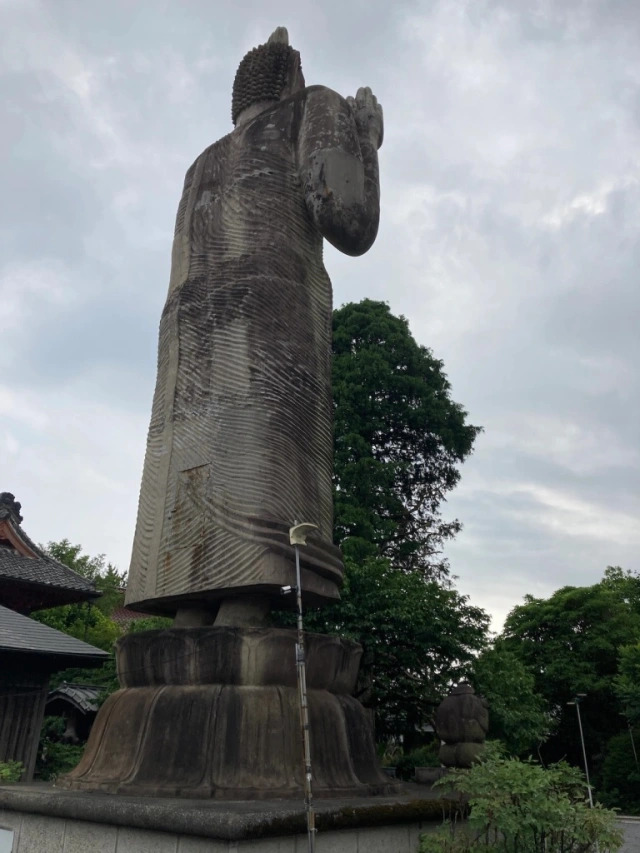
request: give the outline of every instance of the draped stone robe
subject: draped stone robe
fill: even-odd
[[[339,550],[332,543],[332,506],[331,285],[322,261],[322,236],[316,224],[319,200],[313,178],[322,167],[322,151],[340,152],[334,163],[362,161],[353,116],[345,100],[325,87],[309,87],[263,111],[205,150],[188,171],[177,216],[169,293],[160,324],[157,380],[147,447],[126,603],[154,612],[170,612],[185,602],[204,602],[242,593],[279,594],[280,586],[295,583],[293,556],[286,531],[295,521],[318,524],[319,532],[301,552],[304,595],[310,603],[336,598],[343,574]]]

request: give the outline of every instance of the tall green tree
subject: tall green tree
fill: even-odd
[[[403,734],[408,742],[431,720],[434,708],[446,694],[451,684],[466,676],[475,655],[484,645],[489,619],[484,611],[469,604],[468,599],[449,587],[426,578],[418,571],[398,572],[387,559],[377,557],[356,562],[346,558],[345,563],[345,584],[340,601],[319,611],[309,611],[305,617],[305,629],[335,634],[356,640],[364,647],[357,697],[376,712],[376,731],[379,738],[394,734]]]
[[[605,747],[599,781],[598,797],[606,806],[614,806],[627,815],[640,815],[640,760],[637,755],[640,748],[640,727],[635,728],[629,726],[609,740]]]
[[[82,545],[72,545],[67,538],[56,542],[51,542],[43,549],[52,557],[87,579],[94,582],[96,589],[102,593],[93,606],[97,607],[104,615],[109,616],[115,608],[123,604],[127,575],[117,571],[116,567],[106,561],[105,555],[101,554],[94,557],[82,553]]]
[[[623,712],[631,725],[640,725],[640,641],[619,648],[619,669],[618,674],[614,680],[614,690],[622,706]]]
[[[118,625],[107,616],[97,607],[88,602],[60,606],[32,613],[31,617],[46,625],[90,644],[105,651],[111,651],[115,642],[122,633]]]
[[[502,640],[505,648],[517,655],[534,675],[536,691],[545,699],[557,729],[541,751],[547,760],[556,760],[566,755],[574,764],[582,766],[582,759],[576,709],[566,705],[579,693],[586,694],[580,705],[582,722],[589,760],[596,779],[606,748],[606,742],[627,725],[621,715],[623,708],[615,691],[620,649],[636,642],[640,632],[640,576],[616,567],[609,567],[600,583],[585,587],[564,587],[545,600],[526,595],[525,603],[513,609],[506,619]]]
[[[123,599],[122,589],[125,579],[111,564],[107,564],[104,555],[93,557],[82,553],[81,545],[72,545],[66,538],[58,542],[50,542],[43,550],[51,556],[85,578],[94,582],[96,587],[104,594],[94,602],[85,602],[65,605],[40,611],[32,614],[33,618],[47,625],[91,644],[106,651],[111,651],[116,640],[121,634],[120,627],[109,618],[111,612]]]
[[[413,339],[406,318],[393,316],[385,303],[368,300],[336,309],[333,322],[334,472],[335,538],[345,556],[345,583],[341,602],[306,616],[306,627],[354,638],[364,646],[359,698],[376,711],[378,735],[401,734],[409,737],[430,720],[431,714],[452,683],[465,675],[475,654],[484,646],[489,617],[451,587],[441,546],[461,528],[457,520],[444,520],[440,506],[459,479],[459,466],[470,453],[479,428],[468,424],[465,410],[451,399],[449,384],[440,361]]]
[[[101,555],[93,557],[84,553],[81,545],[73,545],[67,538],[56,542],[50,542],[43,548],[49,555],[91,581],[102,594],[95,602],[66,605],[33,613],[32,618],[111,653],[109,660],[100,668],[71,668],[53,674],[50,683],[53,688],[64,681],[76,683],[89,683],[104,688],[103,698],[118,688],[114,652],[114,643],[123,633],[122,627],[111,619],[114,609],[123,605],[127,573],[121,573]],[[164,617],[151,617],[130,623],[126,632],[167,628],[172,621]]]
[[[450,386],[441,364],[427,348],[415,342],[405,318],[392,315],[386,303],[368,300],[348,304],[333,312],[333,380],[335,445],[335,537],[345,555],[357,561],[378,556],[389,558],[396,569],[417,569],[435,577],[446,577],[447,567],[441,553],[443,543],[460,530],[460,522],[442,518],[441,504],[460,479],[459,466],[471,452],[479,427],[468,424],[465,410],[451,399]]]
[[[489,738],[500,740],[511,754],[518,756],[535,755],[540,744],[546,740],[551,732],[552,722],[544,701],[536,689],[534,675],[514,652],[509,650],[498,639],[493,646],[483,651],[473,663],[470,679],[477,693],[485,697],[489,703],[490,715]]]

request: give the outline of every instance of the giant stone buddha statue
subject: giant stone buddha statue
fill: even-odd
[[[362,647],[348,639],[318,634],[304,635],[309,737],[314,750],[312,775],[301,751],[301,697],[297,675],[301,649],[296,631],[271,626],[266,617],[283,588],[297,583],[289,528],[313,523],[318,533],[302,549],[302,592],[307,605],[337,598],[342,576],[340,552],[332,543],[331,285],[322,261],[323,238],[352,256],[366,252],[377,234],[379,203],[377,150],[382,140],[382,112],[368,88],[349,100],[322,86],[305,87],[298,53],[289,46],[286,30],[278,28],[270,40],[245,56],[235,78],[232,115],[236,129],[204,151],[188,171],[177,216],[169,291],[160,326],[158,368],[126,602],[141,610],[175,614],[173,627],[125,634],[115,645],[120,688],[101,707],[80,764],[56,785],[76,790],[136,795],[241,800],[300,796],[313,774],[313,788],[324,796],[365,796],[396,791],[393,782],[378,769],[370,717],[354,695]]]
[[[378,150],[383,136],[382,111],[370,89],[360,89],[355,97],[346,99],[324,86],[305,86],[298,52],[289,46],[287,31],[279,27],[266,43],[249,52],[238,67],[233,89],[232,114],[235,129],[203,152],[187,172],[176,221],[169,291],[160,326],[157,374],[126,603],[149,612],[176,613],[176,626],[260,624],[283,586],[295,583],[293,552],[286,534],[294,523],[304,521],[318,526],[302,555],[302,587],[306,604],[336,599],[343,575],[339,550],[332,544],[332,509],[331,284],[322,260],[323,239],[350,256],[367,252],[376,237],[379,214]]]

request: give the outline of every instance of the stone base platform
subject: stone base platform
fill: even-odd
[[[14,832],[13,853],[307,853],[305,813],[303,803],[290,800],[232,801],[173,799],[161,799],[60,790],[47,785],[0,787],[0,828]],[[406,784],[402,793],[391,796],[344,798],[316,801],[317,830],[316,853],[416,853],[420,834],[434,830],[441,824],[444,804],[428,787]]]
[[[296,632],[287,629],[212,627],[208,628],[177,628],[126,635],[117,644],[118,677],[123,688],[110,696],[96,718],[81,762],[57,785],[74,790],[149,796],[250,800],[303,796],[303,748],[296,674]],[[362,649],[356,643],[327,635],[307,634],[305,640],[314,797],[390,794],[399,787],[379,769],[370,719],[362,706],[353,696]]]

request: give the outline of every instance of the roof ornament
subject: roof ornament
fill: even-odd
[[[23,516],[21,514],[21,503],[15,500],[15,496],[9,492],[2,492],[0,495],[0,518],[6,518],[9,514],[19,526],[23,520]]]

